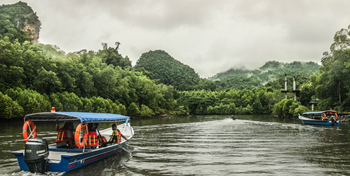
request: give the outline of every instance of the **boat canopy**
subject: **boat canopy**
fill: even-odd
[[[41,112],[43,113],[38,113],[28,114],[24,117],[24,121],[30,120],[33,121],[54,121],[57,119],[58,121],[79,120],[82,122],[108,122],[125,121],[129,121],[129,117],[124,115],[107,113],[102,113],[82,112]]]
[[[333,114],[331,113],[336,113],[336,111],[329,110],[327,111],[322,111],[308,112],[304,112],[303,115],[311,114],[320,115],[324,113],[330,114],[328,113]]]

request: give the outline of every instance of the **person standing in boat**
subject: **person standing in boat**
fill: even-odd
[[[122,136],[125,140],[129,141],[128,140],[117,128],[116,124],[113,124],[112,127],[113,132],[109,142],[113,143],[117,143],[120,144],[121,142],[121,138]]]
[[[56,131],[58,131],[56,142],[57,149],[58,148],[65,148],[69,147],[70,148],[74,148],[73,142],[74,140],[74,130],[73,123],[71,122],[66,122],[62,128],[60,130],[59,125],[59,124],[56,118]]]

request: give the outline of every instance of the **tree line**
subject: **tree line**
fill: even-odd
[[[114,60],[119,60],[116,65],[106,63],[110,57],[110,48],[96,52],[83,50],[78,52],[65,54],[57,47],[49,45],[37,44],[33,44],[27,41],[21,44],[16,39],[13,43],[6,36],[4,40],[0,40],[0,75],[0,88],[2,99],[7,100],[1,102],[3,108],[2,113],[5,118],[22,117],[22,113],[36,112],[38,107],[42,107],[46,111],[52,106],[56,106],[58,111],[71,111],[108,112],[119,113],[127,115],[141,116],[148,117],[157,114],[162,114],[166,113],[173,114],[179,114],[179,108],[173,95],[178,93],[172,86],[167,86],[163,84],[158,84],[139,71],[130,66],[128,60],[120,55],[117,55]],[[27,108],[24,106],[35,106],[35,108]],[[14,108],[6,108],[13,104]],[[31,98],[27,101],[24,97]],[[128,110],[133,107],[134,111]],[[101,102],[101,105],[95,102]]]
[[[24,114],[49,110],[51,106],[55,106],[58,111],[108,112],[143,117],[149,117],[162,114],[176,114],[180,115],[193,114],[271,114],[274,104],[283,97],[280,92],[280,79],[270,83],[265,86],[255,89],[238,91],[234,89],[217,90],[215,91],[203,89],[184,91],[177,90],[173,86],[160,83],[156,80],[150,78],[153,73],[146,70],[142,67],[137,69],[132,67],[128,58],[123,57],[112,48],[106,48],[97,52],[84,50],[66,54],[56,46],[40,44],[33,44],[28,41],[20,43],[16,40],[12,43],[6,36],[0,43],[1,68],[0,89],[3,109],[0,110],[2,118],[14,118],[23,117]],[[201,79],[196,86],[201,86]]]

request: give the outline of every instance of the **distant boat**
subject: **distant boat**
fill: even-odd
[[[340,120],[338,120],[338,115],[336,111],[328,110],[330,111],[322,111],[308,112],[304,112],[301,116],[299,113],[299,118],[303,123],[304,124],[314,125],[333,126],[339,126],[340,122]]]

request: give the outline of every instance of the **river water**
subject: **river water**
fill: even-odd
[[[131,120],[135,131],[135,136],[121,153],[67,173],[46,173],[50,175],[148,175],[350,175],[350,124],[341,123],[339,127],[330,127],[303,125],[298,120],[288,120],[267,116],[238,116],[236,120],[232,120],[227,116],[193,116],[177,118],[138,120]],[[13,122],[0,124],[0,174],[5,175],[34,175],[20,170],[16,159],[10,151],[24,149],[24,143],[21,133],[23,122]],[[39,137],[46,138],[49,142],[54,142],[56,133],[54,129],[56,124],[37,124]],[[110,127],[110,124],[99,124],[103,128]]]

